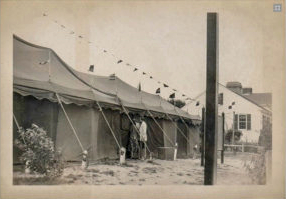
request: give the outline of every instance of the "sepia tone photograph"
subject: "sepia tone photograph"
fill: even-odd
[[[251,198],[283,198],[285,194],[285,94],[285,11],[284,1],[235,0],[231,1],[95,1],[76,0],[66,1],[16,1],[1,0],[1,155],[1,184],[6,188],[1,198],[49,197],[68,198],[72,197],[131,198]],[[53,193],[47,196],[48,190]]]

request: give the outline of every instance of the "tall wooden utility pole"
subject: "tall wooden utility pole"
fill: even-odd
[[[232,145],[234,145],[235,130],[235,111],[233,111],[233,124],[232,128],[233,126],[232,133]],[[233,146],[233,150],[234,148],[234,146]]]
[[[202,132],[201,145],[201,166],[204,166],[204,159],[205,157],[204,155],[205,151],[204,153],[205,149],[205,128],[204,130],[205,126],[205,108],[202,108],[202,117],[201,132],[202,130],[201,134]]]
[[[217,57],[218,55],[217,50],[218,46],[217,21],[217,13],[207,13],[207,71],[206,80],[207,78],[206,87],[206,114],[205,121],[206,119],[205,128],[205,154],[204,185],[211,185],[216,184],[217,164],[217,141],[218,119],[218,111],[217,107],[218,101],[217,97],[218,67],[218,61]]]
[[[225,126],[224,128],[225,124],[225,114],[223,111],[222,116],[222,144],[221,159],[221,164],[225,163],[224,162],[224,147],[225,133]]]

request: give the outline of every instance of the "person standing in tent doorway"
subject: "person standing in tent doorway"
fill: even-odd
[[[196,158],[198,151],[199,148],[197,143],[196,142],[193,148],[193,157],[191,158],[195,159],[196,159]]]
[[[140,135],[140,158],[144,160],[145,160],[147,155],[146,152],[147,145],[146,147],[147,141],[147,125],[143,118],[143,116],[141,116],[139,121],[140,125],[139,129]],[[143,156],[142,154],[143,152]]]
[[[130,131],[130,135],[128,149],[130,152],[131,159],[133,159],[138,158],[139,154],[139,138],[136,128],[140,129],[139,128],[138,124],[135,120],[134,122],[136,126],[135,128],[132,124]]]

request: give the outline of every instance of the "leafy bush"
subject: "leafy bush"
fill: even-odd
[[[229,129],[225,135],[225,140],[226,144],[232,144],[232,141],[233,131],[231,128],[230,131]],[[242,132],[237,130],[235,130],[234,133],[234,142],[235,142],[234,144],[240,141],[242,134]]]
[[[54,143],[50,137],[48,137],[46,131],[33,123],[31,127],[25,130],[22,128],[19,129],[19,137],[14,141],[15,146],[19,148],[23,152],[19,159],[26,164],[31,171],[49,176],[58,176],[62,174],[64,167],[64,162],[60,152],[55,151]]]

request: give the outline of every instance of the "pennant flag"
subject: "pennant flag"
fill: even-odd
[[[135,68],[134,68],[133,72],[137,71],[139,69]]]
[[[164,83],[163,86],[166,87],[170,87],[168,85]]]
[[[146,73],[144,72],[141,74],[146,75]]]
[[[139,82],[138,89],[139,93],[141,90],[141,82]]]
[[[70,34],[74,34],[74,31],[71,31]]]
[[[150,75],[150,79],[153,79],[152,75],[151,77]]]
[[[175,98],[175,93],[173,93],[168,97],[171,98]]]
[[[124,61],[122,60],[118,60],[117,63],[118,64]]]
[[[160,88],[157,88],[156,90],[156,94],[160,94]]]
[[[91,72],[95,71],[94,70],[94,65],[90,65],[89,70]]]
[[[199,106],[200,104],[200,102],[198,100],[196,103],[196,106]]]

